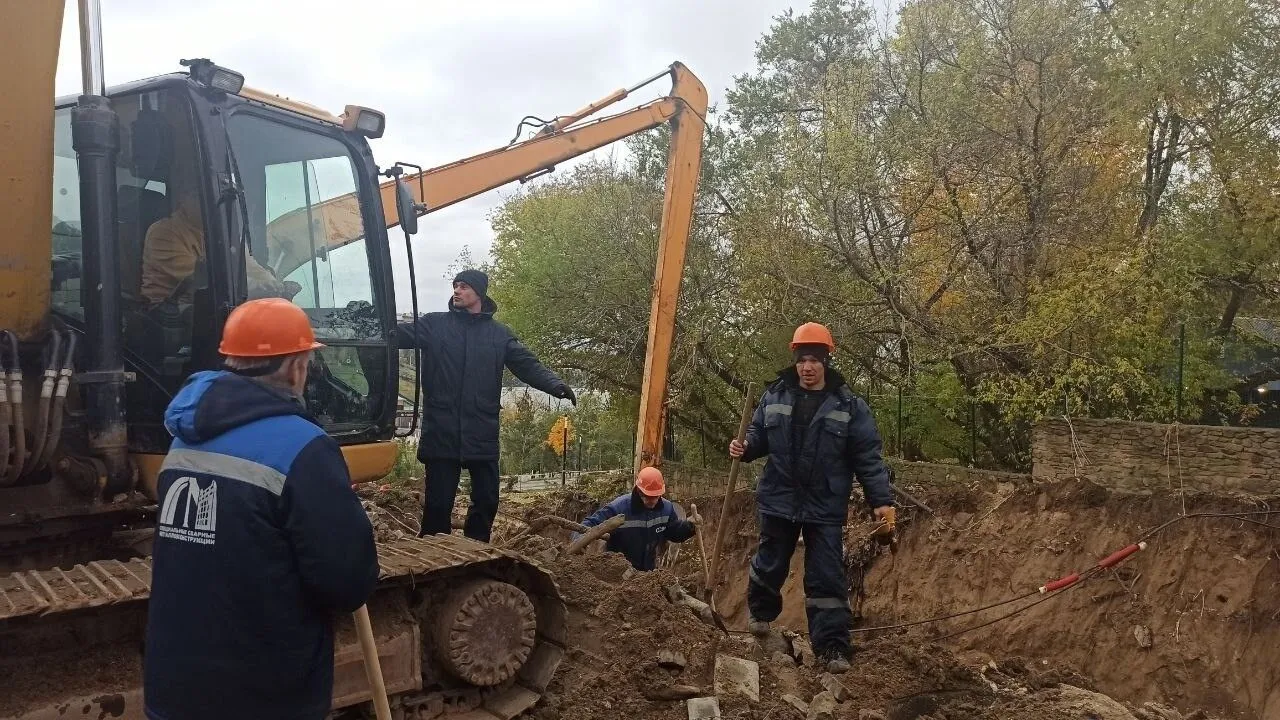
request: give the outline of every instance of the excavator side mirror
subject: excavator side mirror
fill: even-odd
[[[396,204],[399,223],[406,234],[415,235],[418,231],[418,216],[416,204],[408,184],[404,179],[396,177]]]

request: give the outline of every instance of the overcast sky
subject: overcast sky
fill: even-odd
[[[381,167],[404,160],[431,167],[508,143],[520,118],[530,113],[544,118],[569,112],[620,87],[629,86],[680,59],[705,82],[713,103],[722,102],[733,76],[753,69],[755,43],[785,9],[805,10],[808,0],[558,0],[554,2],[495,0],[362,0],[356,3],[327,0],[220,0],[216,3],[179,3],[150,0],[102,0],[106,78],[108,85],[179,70],[179,58],[205,57],[245,74],[247,85],[306,101],[339,113],[346,103],[375,107],[388,115],[387,135],[371,144]],[[425,217],[414,243],[422,309],[442,309],[449,294],[445,270],[468,245],[476,258],[487,258],[492,235],[486,216],[517,188],[509,185]],[[76,5],[68,0],[57,85],[59,96],[80,91]],[[408,276],[401,234],[392,233],[399,308],[408,310]],[[665,93],[670,84],[660,80],[627,101],[633,106]]]

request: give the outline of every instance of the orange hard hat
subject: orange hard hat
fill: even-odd
[[[248,301],[235,308],[230,314],[225,324],[219,352],[225,356],[238,357],[272,357],[288,355],[323,348],[323,344],[317,342],[308,317],[301,308],[282,298],[265,298]]]
[[[658,468],[650,466],[641,469],[637,475],[636,486],[642,494],[651,497],[661,497],[665,492],[665,482],[662,473]]]
[[[795,350],[798,346],[812,344],[825,345],[829,351],[834,351],[835,347],[833,338],[827,327],[819,323],[809,322],[798,327],[795,331],[789,348]]]

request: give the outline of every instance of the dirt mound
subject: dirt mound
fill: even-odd
[[[377,542],[388,542],[408,537],[416,537],[421,524],[422,492],[417,490],[410,490],[401,486],[370,483],[356,485],[355,490],[373,526]]]
[[[684,553],[673,567],[638,574],[617,554],[563,555],[568,530],[552,528],[522,537],[514,548],[551,566],[569,606],[570,648],[547,694],[529,715],[538,718],[607,718],[625,714],[637,720],[684,719],[688,714],[683,701],[658,698],[664,690],[687,685],[691,692],[713,695],[716,654],[752,660],[759,665],[760,698],[757,702],[740,695],[721,693],[718,700],[723,718],[805,718],[800,709],[824,689],[821,668],[803,665],[797,642],[783,656],[766,651],[751,636],[738,631],[728,636],[698,619],[690,609],[669,603],[664,589],[676,582],[698,595],[701,571],[697,553]],[[997,663],[985,655],[952,652],[965,647],[931,642],[927,630],[905,635],[856,635],[853,668],[841,678],[840,696],[833,709],[832,718],[903,720],[931,718],[954,720],[1031,717],[1053,720],[1184,720],[1175,709],[1157,705],[1129,706],[1095,691],[1095,680],[1048,652],[1033,661],[1012,657]],[[753,496],[743,491],[730,500],[731,531],[726,535],[726,577],[717,594],[719,608],[737,631],[745,627],[745,568],[757,540]],[[869,586],[881,581],[879,565],[900,562],[907,550],[890,557],[866,542],[865,528],[857,522],[850,525],[846,543],[858,584],[865,572]],[[786,612],[776,625],[803,633],[802,553],[798,553],[786,590]],[[551,513],[577,521],[590,511],[584,499],[561,495],[528,505],[523,515],[530,519]],[[940,502],[954,502],[971,513],[984,512],[985,498],[954,490],[938,495]],[[660,667],[659,655],[672,650],[684,654],[682,670]],[[716,498],[693,498],[706,518],[718,517],[719,502]],[[907,513],[903,525],[908,533],[921,533],[925,525]],[[938,604],[953,605],[953,598],[934,589]],[[870,603],[880,613],[880,598]],[[715,537],[708,527],[707,544]]]
[[[861,632],[865,628],[935,617],[1019,595],[1074,570],[1081,570],[1179,512],[1180,498],[1122,498],[1085,483],[1038,485],[1005,482],[910,489],[938,514],[907,508],[901,512],[899,549],[893,554],[867,540],[870,523],[853,516],[846,532],[846,552],[856,624],[854,667],[843,677],[831,717],[864,720],[1019,718],[1123,720],[1189,720],[1213,716],[1265,720],[1280,718],[1280,666],[1269,660],[1280,637],[1280,571],[1274,531],[1237,522],[1189,520],[1153,535],[1145,552],[1063,594],[1009,618],[952,638],[947,634],[998,619],[1018,603],[944,622],[891,631]],[[723,575],[716,589],[717,606],[732,633],[727,636],[683,606],[670,603],[665,590],[676,583],[701,597],[702,569],[696,545],[682,546],[677,563],[650,573],[636,573],[619,554],[564,555],[571,531],[554,525],[521,535],[532,520],[552,514],[578,523],[604,500],[581,492],[559,491],[537,495],[505,496],[494,539],[552,568],[568,605],[569,649],[545,697],[527,716],[538,718],[688,718],[685,702],[661,696],[680,689],[712,696],[717,654],[759,663],[760,699],[719,693],[722,718],[805,718],[801,709],[825,689],[821,669],[804,665],[799,643],[784,642],[785,655],[765,650],[746,632],[746,567],[758,538],[753,495],[743,490],[730,499]],[[803,544],[784,587],[784,611],[775,626],[804,636]],[[1229,500],[1193,499],[1189,510],[1232,512],[1243,508]],[[688,497],[708,520],[718,519],[720,500]],[[389,510],[415,519],[418,509],[411,497]],[[658,664],[672,653],[681,653],[681,668]],[[715,523],[708,522],[704,541],[711,548]]]
[[[421,526],[423,495],[420,489],[391,484],[371,483],[356,484],[355,490],[374,528],[376,539],[381,542],[416,536]],[[502,544],[505,539],[520,532],[531,518],[549,514],[565,517],[575,516],[580,519],[594,511],[600,504],[582,492],[563,490],[553,492],[522,495],[505,495],[501,498],[498,512],[492,527],[492,542]],[[463,527],[470,504],[468,495],[460,489],[452,512],[452,525],[456,530]]]
[[[1094,680],[1096,689],[1134,701],[1167,703],[1188,712],[1201,707],[1230,717],[1280,719],[1280,667],[1274,651],[1280,641],[1280,553],[1275,552],[1280,532],[1226,517],[1179,521],[1149,538],[1147,548],[1122,564],[1004,621],[947,639],[947,646],[975,657],[1016,655],[1052,659]],[[1181,513],[1183,500],[1175,495],[1138,497],[1116,495],[1091,484],[1076,481],[1048,484],[1007,484],[967,488],[964,493],[920,493],[938,516],[918,512],[903,531],[899,553],[877,557],[866,577],[865,625],[878,625],[929,618],[1019,595],[1071,572],[1088,570],[1098,561]],[[933,638],[974,627],[1026,604],[1016,604],[915,630],[916,635]],[[1258,508],[1223,498],[1187,498],[1187,512],[1248,512]]]
[[[1280,640],[1280,554],[1275,550],[1280,533],[1251,523],[1223,518],[1192,518],[1172,525],[1149,538],[1147,548],[1122,564],[1010,618],[976,628],[1038,600],[1040,596],[951,620],[897,631],[896,642],[907,644],[939,643],[973,667],[982,667],[994,658],[1026,657],[1039,678],[1099,691],[1136,703],[1162,703],[1193,715],[1202,708],[1224,717],[1280,719],[1280,667],[1274,649]],[[1125,497],[1084,482],[1035,484],[999,478],[990,482],[909,488],[938,515],[910,508],[900,511],[900,545],[896,555],[867,541],[870,523],[853,516],[846,532],[846,555],[856,628],[866,628],[922,620],[986,605],[1029,592],[1072,571],[1086,571],[1101,559],[1181,513],[1183,499],[1177,496]],[[749,497],[733,498],[725,564],[730,569],[717,587],[718,606],[734,629],[745,629],[746,569],[758,531]],[[785,608],[777,624],[799,631],[805,629],[802,545],[783,590]],[[1230,513],[1260,509],[1226,498],[1190,497],[1187,512]],[[875,649],[888,633],[855,634],[855,643]],[[716,518],[712,498],[697,501],[708,516]],[[1134,717],[1175,717],[1137,708]],[[1040,694],[1030,700],[1058,703],[1056,698]],[[944,640],[945,635],[970,628],[974,630]]]

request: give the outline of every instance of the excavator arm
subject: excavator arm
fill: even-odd
[[[683,64],[676,62],[669,70],[632,88],[618,91],[546,126],[532,138],[405,177],[416,202],[424,205],[426,213],[433,212],[492,189],[551,170],[560,163],[668,122],[687,129],[682,143],[678,130],[673,136],[669,170],[680,164],[691,166],[695,171],[700,167],[702,128],[707,106],[707,96],[704,86]],[[585,122],[586,118],[624,99],[633,92],[668,73],[672,79],[672,91],[668,96],[617,114]],[[397,217],[395,182],[387,181],[381,187],[384,214],[390,227]],[[692,183],[678,188],[691,211],[696,185],[696,172]],[[689,220],[686,216],[681,234],[687,236]],[[667,200],[672,201],[670,177]]]
[[[678,61],[666,72],[627,90],[620,90],[544,127],[532,138],[403,178],[425,215],[481,193],[550,170],[559,163],[665,123],[671,123],[673,129],[668,160],[663,211],[654,280],[637,433],[634,469],[660,465],[666,392],[677,304],[700,169],[703,133],[708,102],[707,92],[699,79]],[[586,122],[585,118],[621,100],[640,87],[668,73],[672,79],[672,92],[666,97],[617,114]],[[390,226],[397,217],[395,180],[383,183],[381,191],[384,214]]]
[[[53,191],[52,178],[54,131],[52,105],[63,14],[63,2],[6,2],[0,10],[0,58],[5,69],[1,95],[5,98],[4,120],[0,122],[0,178],[4,178],[0,199],[0,217],[6,228],[0,243],[0,329],[15,331],[24,340],[35,334],[45,321],[50,297],[50,223]]]

